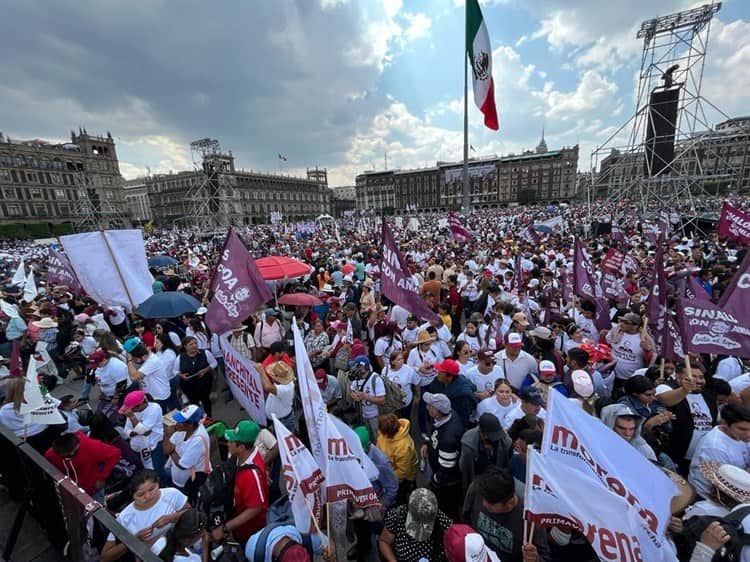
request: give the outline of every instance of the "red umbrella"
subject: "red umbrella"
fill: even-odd
[[[311,273],[312,269],[310,265],[298,260],[289,257],[269,256],[255,260],[263,279],[268,281],[295,278],[305,276]]]
[[[322,304],[321,299],[313,295],[306,293],[290,293],[282,295],[278,299],[278,303],[293,306],[304,306],[313,307]]]

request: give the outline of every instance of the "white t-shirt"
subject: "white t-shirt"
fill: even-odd
[[[600,339],[599,332],[597,329],[593,320],[585,317],[580,313],[575,319],[576,324],[580,327],[584,334],[586,338],[592,340],[593,343],[598,344]]]
[[[187,501],[187,497],[180,491],[174,488],[163,488],[160,492],[160,497],[156,504],[150,508],[145,510],[136,509],[134,503],[131,503],[121,511],[117,517],[118,522],[134,535],[143,529],[150,527],[162,516],[172,514],[182,509]],[[159,528],[154,527],[152,531],[152,538],[158,538],[165,535],[171,529],[172,523],[163,527]],[[110,533],[107,540],[112,542],[116,541],[114,535]]]
[[[465,341],[468,345],[471,351],[476,352],[482,347],[478,334],[473,336],[468,335],[466,332],[463,332],[458,336],[456,341]]]
[[[269,455],[270,451],[277,445],[277,440],[273,434],[269,430],[262,428],[259,433],[254,444],[255,447],[265,462],[268,463]]]
[[[292,411],[295,386],[293,381],[287,384],[275,384],[277,390],[277,394],[269,393],[266,399],[266,414],[270,420],[273,413],[280,419],[287,417]]]
[[[162,363],[167,376],[170,380],[178,375],[179,369],[175,370],[175,365],[177,354],[171,349],[168,348],[163,350],[156,353],[156,355]]]
[[[106,364],[99,367],[95,370],[95,376],[100,386],[102,392],[106,397],[111,397],[115,392],[117,384],[128,379],[129,377],[127,365],[122,361],[115,357],[111,357]]]
[[[494,391],[495,383],[498,379],[503,379],[505,376],[502,369],[497,365],[493,365],[492,370],[487,374],[481,373],[478,366],[476,365],[466,373],[466,377],[473,382],[478,392],[488,391],[493,392]]]
[[[49,426],[43,424],[33,423],[26,425],[26,430],[24,431],[25,422],[24,421],[24,415],[17,413],[14,408],[14,404],[9,402],[0,406],[0,425],[2,425],[11,431],[16,435],[20,437],[24,436],[24,433],[28,437],[39,434]]]
[[[403,345],[399,340],[388,336],[384,336],[377,339],[374,348],[374,355],[382,359],[384,367],[390,366],[390,356],[394,351],[403,350]]]
[[[383,375],[398,385],[400,389],[404,392],[404,397],[403,406],[410,404],[413,398],[412,385],[420,385],[421,380],[419,376],[412,367],[405,364],[398,370],[394,370],[390,367],[384,370]]]
[[[495,395],[494,394],[480,401],[477,407],[476,415],[478,419],[483,413],[489,413],[495,416],[502,424],[504,421],[508,413],[516,407],[516,402],[511,402],[507,407],[499,403]]]
[[[750,387],[750,373],[746,373],[732,379],[729,383],[733,392],[738,394],[745,390],[746,388]]]
[[[137,435],[130,438],[131,448],[135,451],[139,451],[145,448],[152,451],[155,447],[159,446],[164,434],[162,419],[162,412],[161,407],[157,404],[151,401],[143,411],[139,412],[134,412],[136,419],[144,426],[145,430],[151,430],[150,435]],[[133,429],[133,425],[130,418],[126,418],[124,429],[126,436],[129,436]]]
[[[628,379],[633,376],[635,371],[645,366],[641,344],[641,338],[640,334],[622,334],[618,342],[611,344],[612,354],[613,359],[617,361],[614,368],[615,378],[622,379]]]
[[[521,402],[520,400],[514,404],[512,409],[509,410],[505,417],[501,422],[503,429],[507,431],[512,425],[515,420],[525,417],[526,413],[521,408]],[[535,415],[539,418],[544,421],[546,416],[546,412],[544,408],[541,408],[539,412]]]
[[[170,395],[169,379],[164,367],[163,363],[158,356],[154,354],[150,354],[146,361],[136,368],[144,375],[142,384],[145,391],[151,395],[156,400],[166,400]]]
[[[693,431],[690,444],[685,455],[685,459],[691,459],[698,447],[701,441],[713,428],[711,412],[702,394],[688,394],[686,399],[690,408],[693,421]]]
[[[432,366],[440,361],[439,357],[432,347],[426,352],[422,352],[418,346],[411,350],[407,359],[407,364],[413,368],[420,378],[420,385],[425,386],[429,385],[434,380],[437,374]],[[420,372],[419,370],[425,362],[430,365],[429,370],[425,373]]]
[[[691,461],[688,480],[695,488],[697,493],[705,498],[710,497],[712,486],[700,470],[700,463],[707,461],[714,461],[723,464],[730,464],[745,469],[750,463],[750,444],[732,439],[723,431],[721,426],[717,426],[710,431],[701,441]]]
[[[197,428],[186,441],[184,431],[176,432],[170,437],[170,441],[175,447],[175,449],[180,458],[180,464],[183,468],[178,467],[174,461],[170,460],[171,468],[171,475],[174,484],[179,487],[184,487],[187,482],[190,478],[192,472],[206,472],[210,470],[210,461],[208,458],[208,452],[210,444],[210,439],[203,425],[199,424]]]
[[[366,380],[356,380],[351,382],[350,386],[351,390],[361,391],[368,395],[378,397],[385,396],[385,387],[382,379],[380,375],[376,373],[371,373]],[[376,418],[379,414],[378,405],[366,400],[361,402],[362,416],[366,419]]]
[[[398,305],[395,305],[391,310],[389,315],[389,319],[397,324],[399,328],[403,330],[407,324],[407,320],[410,315],[409,311]]]
[[[716,370],[715,377],[730,382],[735,378],[741,375],[743,371],[743,368],[739,360],[735,357],[730,356],[719,361]]]

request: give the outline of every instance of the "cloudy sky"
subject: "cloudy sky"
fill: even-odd
[[[278,153],[287,155],[283,173],[303,173],[307,166],[328,167],[330,185],[352,185],[357,174],[367,169],[390,167],[420,167],[441,160],[462,158],[463,0],[259,0],[194,2],[190,0],[85,0],[49,2],[38,0],[0,0],[0,131],[12,137],[63,140],[71,128],[86,127],[89,132],[113,132],[124,177],[193,168],[189,142],[206,137],[218,139],[225,150],[233,150],[239,168],[279,172]],[[480,0],[493,46],[495,87],[501,130],[495,133],[482,128],[480,113],[471,105],[470,138],[479,155],[516,153],[536,145],[543,126],[549,148],[581,144],[580,169],[587,169],[592,151],[634,113],[634,79],[640,63],[641,42],[634,35],[643,20],[703,3],[685,0]],[[750,1],[726,0],[712,27],[704,83],[706,97],[730,116],[750,113]],[[715,112],[706,117],[713,124],[723,118]]]

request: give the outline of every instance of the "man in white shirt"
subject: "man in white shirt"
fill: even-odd
[[[652,340],[640,331],[641,319],[637,314],[630,312],[619,318],[619,324],[607,334],[606,340],[611,346],[613,359],[617,360],[613,371],[616,377],[622,382],[632,377],[636,370],[646,367],[653,351]]]
[[[477,354],[477,364],[466,372],[466,377],[477,387],[474,395],[478,402],[490,397],[494,392],[496,381],[505,377],[503,371],[495,362],[493,351],[487,348],[481,348]]]
[[[264,369],[260,364],[256,364],[260,374],[264,392],[267,394],[265,408],[268,418],[275,414],[281,423],[293,433],[296,428],[296,413],[293,406],[295,383],[294,370],[284,360],[271,363]]]
[[[533,356],[522,349],[523,345],[523,340],[520,334],[513,332],[508,335],[508,342],[506,348],[495,354],[495,358],[497,365],[501,368],[504,375],[516,392],[520,389],[524,381],[529,374],[537,372],[537,363]]]
[[[541,394],[536,388],[527,388],[519,393],[520,400],[514,404],[514,406],[505,416],[501,423],[505,431],[508,431],[515,421],[524,417],[530,414],[537,416],[540,420],[545,420],[546,412],[543,406],[544,402]]]
[[[209,436],[201,422],[205,414],[199,406],[192,404],[173,414],[173,420],[178,423],[172,427],[168,426],[164,436],[163,445],[163,451],[168,460],[168,464],[173,484],[187,496],[191,504],[195,504],[197,492],[211,470],[210,455],[209,449],[210,445]]]
[[[370,433],[371,440],[376,442],[378,433],[377,420],[379,413],[379,407],[385,404],[385,386],[380,374],[373,372],[369,359],[365,355],[355,358],[349,362],[349,368],[358,374],[358,378],[350,382],[350,399],[360,404],[362,417]]]

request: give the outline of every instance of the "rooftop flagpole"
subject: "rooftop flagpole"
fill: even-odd
[[[469,151],[468,130],[468,60],[469,56],[468,43],[469,39],[468,30],[468,0],[465,3],[465,27],[464,62],[464,135],[463,158],[463,170],[462,209],[464,214],[468,214],[470,209],[469,177],[468,164]]]

